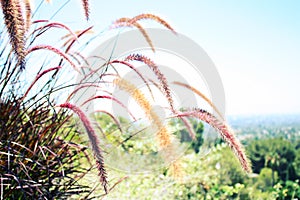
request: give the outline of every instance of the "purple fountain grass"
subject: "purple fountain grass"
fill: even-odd
[[[163,95],[163,90],[160,84],[151,79],[148,78],[148,80],[160,91]]]
[[[85,105],[87,103],[96,99],[106,99],[111,100],[117,103],[122,107],[127,110],[128,113],[133,119],[134,120],[136,121],[136,118],[134,116],[126,106],[120,101],[114,97],[105,95],[98,95],[94,96],[88,99],[84,102],[83,102],[81,106]]]
[[[80,60],[75,54],[71,53],[69,53],[69,56],[79,65],[81,65],[82,64]],[[86,66],[81,66],[81,69],[87,68],[90,69],[90,67]]]
[[[40,27],[36,28],[33,32],[34,33],[38,31],[43,31],[45,29],[54,27],[55,28],[61,28],[67,30],[72,37],[73,35],[73,38],[71,38],[76,40],[78,39],[76,34],[67,26],[64,24],[57,22],[52,22],[50,23],[49,23]]]
[[[169,104],[172,111],[172,112],[175,111],[172,98],[170,89],[166,78],[155,63],[150,59],[142,55],[138,54],[134,54],[127,56],[125,59],[125,61],[132,60],[141,62],[147,65],[154,73],[156,75],[162,86],[163,92],[167,99]]]
[[[25,68],[25,59],[26,55],[25,50],[25,39],[26,27],[25,22],[23,16],[23,11],[19,1],[17,0],[1,0],[1,5],[3,13],[4,19],[5,24],[9,35],[10,42],[18,60],[18,64],[22,70],[23,69]]]
[[[233,150],[239,161],[242,167],[245,171],[249,173],[251,172],[251,168],[250,163],[246,155],[242,145],[236,138],[233,131],[231,129],[226,123],[225,121],[221,121],[219,120],[214,116],[208,112],[202,109],[195,109],[191,111],[185,111],[174,116],[179,117],[194,117],[199,119],[207,123],[217,130],[225,141],[228,143],[229,147]]]
[[[80,108],[72,104],[68,103],[64,103],[64,104],[57,105],[58,107],[71,109],[72,111],[76,113],[82,122],[85,128],[89,138],[90,143],[92,147],[92,150],[96,159],[96,165],[99,172],[100,181],[103,187],[105,192],[108,193],[108,187],[107,174],[104,165],[104,160],[102,155],[102,151],[99,145],[100,143],[99,139],[97,135],[92,126],[90,121],[84,113]]]
[[[87,21],[88,19],[89,21],[89,1],[87,0],[82,0],[83,7],[84,9],[84,13]]]
[[[41,23],[49,22],[49,20],[45,19],[37,19],[39,20],[34,20],[32,23],[32,24]]]
[[[136,27],[142,34],[151,48],[154,53],[155,51],[155,49],[153,44],[152,41],[144,28],[137,22],[135,22],[131,23],[132,18],[121,18],[117,20],[113,23],[113,27],[110,28],[130,27]]]
[[[33,47],[31,47],[31,48],[27,50],[27,54],[29,54],[35,51],[40,50],[48,50],[53,52],[57,54],[62,57],[69,62],[74,69],[79,73],[81,73],[77,66],[67,57],[67,55],[60,51],[60,50],[49,45],[37,45]]]
[[[77,38],[79,38],[84,35],[84,34],[89,32],[93,27],[94,26],[92,26],[88,27],[88,28],[81,31],[77,34]],[[67,54],[77,39],[75,40],[74,38],[69,41],[69,44],[70,43],[67,47],[65,51]],[[68,43],[64,44],[67,45]]]
[[[150,13],[146,14],[141,14],[134,17],[133,17],[129,23],[133,24],[134,23],[140,20],[149,19],[156,21],[164,26],[168,29],[172,31],[175,34],[177,34],[175,30],[164,20],[158,16],[153,14],[149,14]]]
[[[154,100],[154,97],[151,89],[147,81],[144,77],[134,66],[129,63],[125,61],[115,60],[114,60],[110,62],[112,64],[117,63],[128,66],[131,69],[135,71],[137,75],[141,78],[146,85],[150,93],[153,100]]]
[[[38,74],[37,75],[32,83],[31,83],[29,87],[24,94],[21,100],[25,100],[24,99],[28,94],[29,92],[32,88],[35,83],[44,75],[54,70],[58,70],[62,67],[61,66],[57,66],[57,67],[50,68],[45,70]]]
[[[73,39],[69,37],[73,36],[71,34],[67,34],[63,36],[62,35],[61,40],[69,38],[69,39]],[[78,30],[73,32],[76,34],[77,38],[79,34],[83,32],[82,31],[87,30],[85,29],[83,30]],[[87,31],[85,31],[85,33],[83,34],[90,33],[94,33],[91,29]],[[70,43],[70,40],[69,41]]]
[[[76,51],[72,51],[72,54],[69,55],[74,55],[75,57],[75,55],[79,57],[84,63],[86,66],[89,66],[89,64],[85,56],[83,56],[80,52]]]
[[[186,88],[197,94],[197,95],[206,101],[217,113],[222,120],[224,120],[224,118],[222,114],[212,102],[209,98],[208,98],[201,92],[195,88],[187,84],[180,82],[175,81],[172,83]]]

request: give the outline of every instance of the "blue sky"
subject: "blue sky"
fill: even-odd
[[[91,18],[89,22],[85,22],[80,0],[72,0],[51,20],[64,22],[74,29],[95,25],[95,31],[103,31],[116,19],[123,17],[131,17],[143,13],[151,13],[156,14],[167,20],[177,31],[189,37],[199,44],[209,55],[218,69],[224,85],[226,98],[226,113],[230,115],[235,114],[247,114],[300,113],[300,93],[298,88],[300,84],[300,1],[294,0],[281,1],[277,0],[220,1],[213,0],[207,1],[194,0],[184,1],[173,0],[155,1],[143,0],[135,1],[131,0],[121,1],[114,0],[108,1],[90,0]],[[36,17],[47,19],[62,5],[61,1],[53,0],[52,4],[46,4],[40,7]],[[36,0],[35,7],[40,4]]]

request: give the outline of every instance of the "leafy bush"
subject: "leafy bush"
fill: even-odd
[[[273,194],[275,195],[276,199],[281,200],[295,199],[299,199],[300,197],[300,191],[299,180],[294,181],[296,182],[292,181],[280,182],[278,183],[274,186],[274,190]]]
[[[295,162],[297,162],[296,156],[296,152],[295,148],[290,141],[284,140],[280,138],[271,138],[273,139],[258,140],[252,141],[247,147],[247,151],[249,155],[250,159],[253,164],[253,171],[258,174],[262,168],[267,167],[271,169],[275,172],[277,172],[280,179],[284,181],[289,180],[295,180],[299,178],[294,172],[298,170]],[[274,183],[277,180],[273,180]]]

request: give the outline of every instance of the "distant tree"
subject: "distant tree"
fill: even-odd
[[[256,187],[262,191],[267,191],[271,188],[273,187],[274,183],[274,179],[277,180],[278,178],[277,172],[274,172],[272,169],[268,168],[262,168],[259,175],[257,180],[256,183]]]
[[[202,123],[197,120],[193,120],[191,121],[193,126],[193,127],[196,134],[196,140],[193,140],[191,146],[195,152],[196,153],[200,152],[199,151],[199,149],[203,143],[203,132],[204,128],[203,123]]]
[[[296,179],[300,179],[300,149],[299,147],[296,151],[296,157],[293,163],[293,167],[295,171],[294,170],[295,176],[298,178]]]
[[[296,151],[293,145],[289,141],[279,138],[274,139],[256,140],[250,143],[247,147],[248,154],[253,164],[253,171],[258,174],[262,168],[267,167],[273,170],[272,176],[273,178],[273,185],[275,180],[275,172],[277,172],[280,179],[285,181],[288,180],[294,180],[298,177],[295,174],[296,167],[294,163],[296,156]]]
[[[193,129],[195,133],[195,140],[192,140],[188,131],[184,125],[184,124],[180,119],[176,119],[171,122],[171,126],[177,127],[179,130],[175,132],[175,136],[176,134],[179,138],[180,137],[181,142],[186,142],[191,144],[191,149],[193,149],[197,154],[199,151],[199,149],[203,143],[203,133],[204,127],[203,123],[198,120],[194,119],[189,119],[190,124],[191,124]]]
[[[238,164],[237,159],[231,156],[232,152],[231,152],[229,147],[225,147],[224,149],[223,147],[219,154],[219,158],[214,162],[216,163],[212,163],[216,168],[218,170],[219,178],[218,176],[219,184],[222,185],[228,185],[233,186],[238,183],[244,184],[247,179],[247,174],[244,173],[241,168]]]

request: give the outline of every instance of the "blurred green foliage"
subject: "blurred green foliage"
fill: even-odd
[[[182,142],[190,143],[189,149],[181,159],[184,173],[184,178],[180,181],[176,180],[170,176],[167,169],[159,169],[152,173],[131,174],[128,178],[119,184],[106,198],[110,199],[198,199],[202,200],[209,199],[249,199],[253,200],[260,199],[270,200],[279,199],[300,199],[299,188],[299,149],[297,149],[297,143],[292,143],[287,140],[280,138],[253,140],[249,141],[246,149],[249,157],[253,164],[253,169],[254,173],[250,174],[244,173],[232,152],[225,143],[219,143],[218,141],[216,146],[212,148],[209,154],[205,156],[198,151],[203,143],[203,124],[195,120],[190,121],[195,130],[197,141],[190,141],[188,132],[183,127],[183,123],[179,120],[175,120],[170,123],[176,131],[174,134],[180,137]],[[135,140],[130,140],[124,145],[124,150],[128,150],[137,153],[152,151],[151,146],[140,146]],[[102,115],[101,121],[112,129],[117,130],[118,128],[110,118]],[[124,172],[117,172],[112,170],[109,173],[116,177],[122,177],[128,175]],[[123,120],[123,123],[129,123]]]

